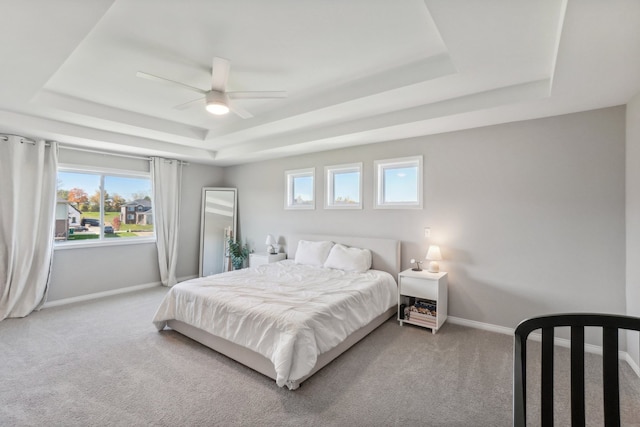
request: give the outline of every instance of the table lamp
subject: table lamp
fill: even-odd
[[[429,272],[435,273],[439,272],[439,265],[437,261],[443,260],[439,246],[435,245],[430,245],[427,253],[425,258],[430,261],[429,266]]]
[[[267,253],[270,254],[275,254],[276,250],[274,246],[275,244],[276,246],[277,242],[274,237],[270,234],[269,234],[266,239],[265,243],[267,246]]]

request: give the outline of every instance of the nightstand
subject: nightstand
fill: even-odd
[[[267,254],[269,253],[251,253],[249,256],[249,267],[253,267],[261,265],[280,261],[286,259],[286,253]]]
[[[404,322],[431,329],[434,335],[447,319],[447,272],[432,273],[426,270],[416,271],[409,269],[399,273],[398,288],[398,320],[401,326]]]

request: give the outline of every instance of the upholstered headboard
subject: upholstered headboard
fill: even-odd
[[[396,280],[400,271],[400,241],[391,239],[328,235],[306,234],[293,234],[286,237],[287,257],[294,260],[299,240],[318,241],[330,241],[352,247],[364,248],[369,249],[372,253],[372,268],[390,273]]]

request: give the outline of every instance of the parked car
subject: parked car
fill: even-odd
[[[88,231],[88,228],[84,226],[75,226],[73,230],[77,232]]]
[[[100,226],[100,223],[98,219],[90,218],[82,218],[81,223],[82,226],[88,225],[93,226]]]
[[[104,233],[106,233],[110,234],[114,233],[114,230],[112,226],[105,226],[104,229]]]

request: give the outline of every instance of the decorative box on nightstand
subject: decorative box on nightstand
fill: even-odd
[[[286,259],[286,253],[267,254],[269,253],[251,253],[249,256],[249,267],[253,267],[261,265],[280,261]]]
[[[409,269],[399,273],[398,288],[398,319],[402,327],[404,322],[432,329],[433,335],[444,323],[447,317],[447,272],[432,273],[426,270],[416,271]]]

